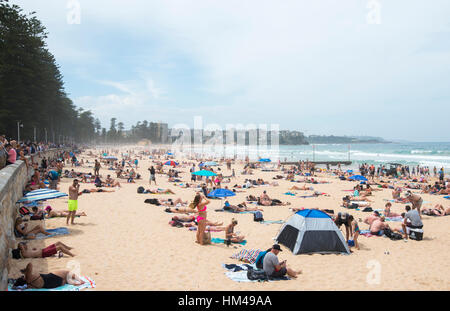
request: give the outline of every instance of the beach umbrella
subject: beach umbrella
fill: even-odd
[[[164,165],[172,165],[170,166],[178,165],[178,163],[174,161],[171,160],[166,162],[165,161]]]
[[[195,172],[191,173],[192,175],[203,176],[217,176],[217,174],[213,172],[206,170],[202,170]]]
[[[221,189],[221,188],[213,191],[208,194],[208,197],[226,197],[235,196],[236,194],[234,192],[227,189]]]
[[[202,165],[207,166],[217,166],[218,165],[217,162],[213,161],[210,161],[206,162]]]
[[[361,181],[367,181],[367,178],[363,177],[365,176],[359,175],[354,175],[349,177],[350,180]]]
[[[270,162],[272,161],[268,158],[263,158],[258,161],[260,162]]]
[[[27,193],[23,198],[16,202],[18,203],[27,202],[40,201],[58,198],[68,196],[68,194],[56,190],[50,189],[38,189]]]

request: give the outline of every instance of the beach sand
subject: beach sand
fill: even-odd
[[[167,176],[156,174],[158,186],[148,185],[149,174],[148,169],[152,162],[144,155],[137,171],[144,177],[131,185],[124,179],[120,180],[122,187],[113,193],[93,193],[80,195],[77,211],[85,211],[88,216],[75,219],[76,224],[69,227],[70,235],[29,242],[31,246],[45,246],[60,241],[72,247],[76,257],[71,258],[66,255],[62,258],[11,260],[10,277],[19,277],[21,268],[31,261],[39,272],[45,273],[61,269],[69,269],[79,264],[80,273],[94,279],[97,286],[95,290],[189,290],[209,291],[214,290],[267,290],[271,291],[302,290],[450,290],[450,234],[449,229],[450,217],[435,217],[423,216],[424,228],[424,241],[394,241],[381,237],[359,237],[360,249],[349,255],[293,255],[290,250],[282,245],[283,252],[278,255],[281,260],[287,259],[288,268],[302,269],[303,273],[295,280],[258,283],[240,283],[230,280],[224,273],[221,263],[243,263],[229,257],[244,248],[249,249],[258,248],[264,250],[270,247],[281,225],[276,223],[267,225],[254,222],[252,214],[233,214],[213,211],[222,207],[223,200],[212,200],[207,209],[209,221],[222,221],[226,226],[234,216],[239,223],[235,230],[246,236],[247,245],[238,247],[215,244],[202,247],[195,242],[195,231],[172,227],[167,224],[175,214],[164,213],[165,207],[143,203],[146,198],[179,198],[191,201],[195,194],[194,188],[182,189],[167,181]],[[290,206],[263,207],[265,220],[285,220],[293,214],[289,207],[331,209],[336,212],[349,211],[357,220],[366,218],[370,214],[341,207],[342,197],[349,193],[341,190],[354,188],[355,182],[341,181],[336,177],[319,173],[318,178],[332,183],[312,185],[316,191],[328,193],[332,196],[300,199],[297,195],[308,195],[313,191],[296,191],[297,197],[282,194],[294,185],[300,186],[304,184],[278,180],[279,186],[275,187],[262,186],[248,190],[228,199],[233,204],[241,203],[249,193],[258,196],[266,189],[271,198],[291,202]],[[260,178],[270,182],[279,172],[264,172],[254,169],[254,175],[241,175],[243,164],[233,164],[237,176],[229,185],[242,184],[246,178]],[[391,189],[374,192],[372,209],[384,209],[385,199],[391,199]],[[147,189],[168,188],[174,191],[175,195],[137,194],[137,188],[142,185]],[[423,194],[424,207],[433,206],[437,203],[449,206],[450,201],[438,196]],[[67,197],[46,202],[56,210],[67,210]],[[45,220],[45,228],[65,227],[65,218]],[[176,169],[184,171],[180,176],[183,181],[190,181],[190,164]],[[73,179],[63,178],[59,189],[67,193]],[[393,203],[392,212],[404,212],[404,204]],[[114,171],[107,170],[103,165],[100,173],[104,178],[108,173],[115,177]],[[75,167],[76,171],[88,172],[94,169],[87,167]],[[95,188],[94,184],[81,184],[80,190]],[[232,175],[225,165],[220,165],[225,176]],[[212,237],[224,238],[224,232],[212,232]],[[86,152],[78,157],[93,162],[95,158],[86,156]],[[391,227],[400,228],[400,222],[388,222]],[[373,271],[379,271],[379,280],[371,278]],[[359,227],[363,230],[368,229],[368,225],[361,222]],[[70,163],[64,169],[71,169]]]

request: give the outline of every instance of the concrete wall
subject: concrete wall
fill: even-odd
[[[31,167],[27,170],[25,163],[19,160],[14,164],[8,166],[0,170],[0,291],[6,290],[7,286],[8,272],[8,262],[11,250],[10,248],[11,242],[15,242],[14,229],[13,230],[14,221],[18,214],[18,205],[15,204],[19,199],[23,197],[23,190],[26,184],[34,172]],[[53,149],[33,155],[33,162],[40,164],[43,157],[50,159],[56,158],[56,157],[61,151],[61,149]],[[31,159],[27,156],[29,163],[31,163]]]

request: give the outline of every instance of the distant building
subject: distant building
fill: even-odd
[[[150,140],[154,143],[163,143],[163,144],[168,142],[168,125],[167,123],[155,122],[150,122]]]

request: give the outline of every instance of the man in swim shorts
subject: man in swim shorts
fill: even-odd
[[[56,242],[55,244],[52,244],[45,248],[41,249],[34,248],[28,247],[27,243],[20,242],[17,249],[12,249],[12,256],[14,259],[29,258],[46,258],[55,255],[59,252],[66,254],[72,257],[75,255],[70,252],[72,248],[60,242]]]
[[[77,179],[74,179],[73,183],[69,188],[68,212],[69,211],[66,221],[67,226],[69,223],[69,219],[71,219],[71,223],[73,226],[75,216],[78,206],[78,197],[80,193],[79,192],[80,185]]]

